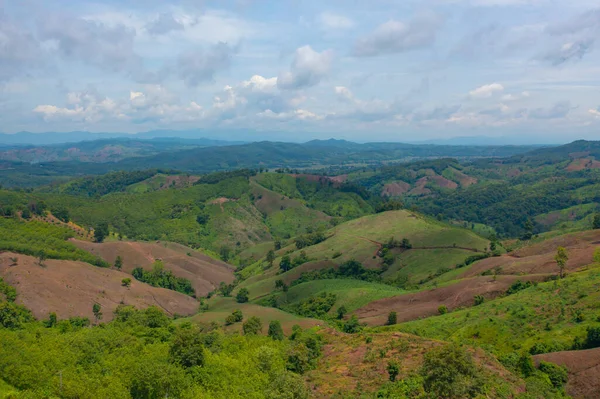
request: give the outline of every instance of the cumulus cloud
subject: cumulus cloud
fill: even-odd
[[[34,108],[33,112],[42,116],[45,121],[66,120],[77,122],[86,122],[91,123],[98,122],[106,118],[119,118],[125,116],[119,112],[117,103],[113,100],[109,98],[100,96],[96,90],[92,88],[79,92],[71,92],[67,94],[67,107],[60,107],[53,105],[40,105]]]
[[[355,56],[362,57],[366,57],[405,52],[429,46],[434,43],[438,29],[441,27],[443,20],[439,17],[432,14],[428,14],[419,16],[407,23],[394,20],[387,21],[378,27],[370,34],[356,41],[353,52]]]
[[[323,78],[327,76],[330,70],[333,59],[333,54],[331,50],[326,50],[320,53],[314,50],[308,45],[296,49],[293,60],[289,71],[279,75],[277,82],[280,89],[285,90],[292,90],[310,87],[317,85]]]
[[[596,108],[598,109],[589,109],[588,112],[593,116],[597,118],[600,118],[600,107]]]
[[[172,31],[181,31],[185,29],[183,23],[175,19],[173,15],[169,13],[161,13],[158,18],[147,24],[146,27],[147,32],[153,35],[163,35],[171,32]]]
[[[469,96],[472,98],[482,99],[483,98],[490,98],[495,94],[504,90],[504,88],[501,84],[497,83],[493,83],[491,84],[483,85],[469,92]]]
[[[321,28],[327,30],[344,30],[352,28],[355,24],[353,20],[345,16],[328,12],[323,12],[317,17],[317,21]]]
[[[195,87],[204,82],[212,81],[216,73],[222,70],[229,68],[231,60],[237,49],[232,47],[225,43],[221,42],[211,47],[207,50],[199,49],[187,52],[181,55],[178,60],[177,67],[179,76],[188,86]]]
[[[63,57],[70,59],[79,60],[92,65],[115,71],[138,68],[141,60],[134,52],[134,41],[136,34],[135,30],[128,28],[123,25],[109,26],[101,23],[54,13],[40,20],[38,26],[39,33],[41,38],[52,43]]]

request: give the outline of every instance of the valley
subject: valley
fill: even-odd
[[[399,145],[389,151],[378,145],[327,141],[292,145],[295,159],[273,148],[288,148],[280,143],[242,144],[248,161],[222,164],[210,171],[202,166],[183,167],[187,159],[167,152],[147,157],[138,154],[113,163],[104,160],[84,166],[100,168],[84,176],[62,175],[24,187],[0,188],[0,397],[106,397],[309,398],[595,398],[600,389],[596,348],[600,347],[600,314],[597,307],[600,277],[600,142],[576,142],[563,146],[534,149],[472,148],[425,148]],[[17,182],[25,172],[19,168],[3,170],[5,181]],[[458,359],[453,372],[461,378],[445,377],[443,367],[450,358]],[[431,380],[444,380],[452,393],[443,393]],[[185,149],[192,160],[200,149]],[[48,164],[48,177],[60,170]],[[228,146],[210,147],[216,155]],[[360,155],[369,161],[355,167]],[[420,159],[389,162],[406,156]]]

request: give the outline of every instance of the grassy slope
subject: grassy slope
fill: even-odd
[[[403,290],[388,285],[356,280],[334,279],[336,280],[320,280],[299,284],[290,288],[289,291],[278,298],[278,303],[283,307],[296,304],[314,295],[324,292],[336,294],[337,298],[335,305],[331,309],[330,314],[334,315],[337,308],[343,305],[350,312],[355,310],[375,300],[402,294]]]
[[[592,265],[589,270],[572,274],[562,281],[544,283],[517,293],[476,307],[422,320],[408,322],[394,327],[382,328],[386,330],[398,330],[427,337],[462,342],[483,347],[497,354],[502,354],[514,351],[528,350],[537,342],[556,345],[556,349],[568,348],[576,336],[584,337],[587,326],[598,325],[600,292],[600,265]],[[583,314],[583,321],[577,322],[575,318],[578,312]]]
[[[263,333],[267,333],[269,321],[279,320],[286,334],[290,333],[293,325],[297,324],[305,328],[323,324],[322,321],[301,317],[273,308],[265,307],[250,303],[237,303],[234,298],[215,297],[208,301],[209,306],[209,310],[191,317],[189,320],[199,324],[207,324],[214,322],[222,325],[227,317],[235,310],[238,309],[242,311],[245,320],[253,316],[259,317],[263,324]],[[240,331],[243,323],[236,323],[225,328],[230,331]],[[184,321],[189,319],[180,319]]]

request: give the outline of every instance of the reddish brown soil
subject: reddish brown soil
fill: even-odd
[[[574,271],[593,262],[593,253],[600,240],[600,231],[588,231],[555,238],[517,250],[507,255],[485,259],[476,263],[462,274],[459,278],[471,277],[479,275],[485,271],[497,269],[499,274],[506,275],[551,274],[557,274],[558,270],[554,257],[556,253],[556,248],[560,246],[567,248],[569,259],[567,263],[567,271]]]
[[[440,187],[445,188],[452,189],[456,189],[459,185],[453,181],[447,179],[442,176],[436,175],[437,176],[433,176],[429,177],[430,180]]]
[[[192,185],[196,182],[200,180],[199,176],[175,175],[170,175],[166,177],[166,182],[160,189],[167,189],[173,186],[178,188],[182,187],[186,187]]]
[[[415,373],[423,364],[424,355],[434,348],[444,344],[439,341],[430,340],[411,335],[397,332],[375,333],[367,333],[371,343],[366,343],[364,334],[356,334],[350,335],[331,329],[325,329],[320,332],[324,342],[323,355],[319,361],[316,369],[308,372],[305,376],[314,398],[351,397],[374,397],[374,393],[388,380],[389,376],[386,368],[390,360],[396,360],[400,366],[398,380],[403,379]],[[491,356],[480,349],[469,349],[478,367],[498,376],[509,384],[516,393],[524,392],[523,383],[504,368]]]
[[[576,159],[571,162],[566,168],[567,171],[578,171],[586,169],[596,169],[600,168],[600,162],[596,160],[592,159],[579,158],[581,159]]]
[[[198,296],[203,296],[212,291],[222,282],[230,283],[234,280],[233,267],[223,262],[213,259],[208,256],[180,245],[171,243],[123,242],[106,242],[102,244],[73,240],[74,244],[80,248],[99,256],[113,265],[117,256],[121,256],[123,260],[123,271],[130,273],[135,267],[151,268],[154,261],[158,259],[163,261],[166,269],[170,270],[178,277],[183,277],[190,280]]]
[[[462,187],[469,187],[469,186],[477,183],[479,181],[476,178],[469,176],[458,170],[453,168],[450,168],[452,171],[456,179]]]
[[[174,291],[150,286],[132,279],[131,288],[123,287],[121,281],[125,278],[132,278],[128,274],[114,270],[96,267],[82,262],[55,260],[47,260],[41,267],[36,258],[10,253],[1,253],[0,258],[0,274],[8,283],[17,289],[17,302],[29,308],[38,319],[46,318],[50,312],[55,312],[60,319],[76,316],[82,316],[94,320],[92,309],[95,302],[102,306],[103,321],[110,321],[113,317],[113,311],[121,302],[141,309],[153,305],[161,308],[168,314],[190,315],[196,312],[198,305],[197,301],[191,297]],[[18,259],[16,266],[12,266],[11,256]]]
[[[411,190],[411,185],[405,182],[401,181],[390,183],[385,185],[381,193],[382,196],[388,196],[392,197],[399,196]]]
[[[407,194],[414,196],[420,196],[427,195],[431,193],[431,190],[425,187],[428,181],[428,177],[423,177],[416,182],[415,187]]]
[[[359,318],[361,322],[365,322],[370,325],[385,325],[389,311],[396,311],[399,322],[437,315],[439,306],[444,305],[450,310],[461,307],[474,305],[474,296],[481,295],[487,298],[493,298],[504,293],[515,282],[520,279],[525,280],[540,281],[547,277],[546,275],[533,275],[531,276],[498,276],[495,281],[492,276],[480,276],[463,280],[451,285],[426,291],[406,294],[374,301],[359,309],[355,313]]]
[[[541,361],[546,361],[561,365],[566,367],[569,373],[569,379],[566,388],[568,394],[577,399],[596,399],[600,397],[600,347],[595,349],[576,351],[567,351],[544,354],[533,356],[537,364]]]

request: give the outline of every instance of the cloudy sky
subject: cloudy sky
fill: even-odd
[[[600,8],[597,0],[288,0],[282,1],[236,0],[208,1],[128,0],[95,2],[84,0],[0,0],[0,131],[10,133],[24,130],[36,132],[86,130],[97,132],[137,132],[155,129],[183,129],[204,128],[216,132],[244,129],[256,131],[256,137],[296,141],[316,137],[333,137],[360,140],[410,141],[463,136],[507,136],[545,142],[600,137]]]

